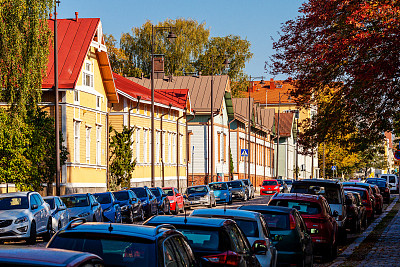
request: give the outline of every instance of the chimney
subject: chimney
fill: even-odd
[[[49,15],[50,19],[52,19],[53,15],[51,12]]]
[[[78,22],[78,18],[79,12],[75,12],[75,21]]]
[[[276,87],[275,88],[275,83],[272,77],[270,80],[270,89],[275,89]]]

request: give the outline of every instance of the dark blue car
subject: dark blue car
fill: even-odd
[[[141,200],[137,197],[133,191],[129,190],[120,190],[122,191],[113,192],[114,195],[117,200],[117,203],[120,205],[121,209],[122,218],[123,222],[132,223],[133,223],[135,219],[137,219],[143,221],[144,219],[144,212],[142,206]]]
[[[170,202],[167,196],[163,190],[159,187],[153,187],[155,188],[150,188],[150,189],[153,194],[157,199],[158,203],[158,207],[159,211],[160,212],[164,214],[170,214]]]
[[[141,201],[143,210],[144,210],[145,214],[146,217],[150,217],[150,216],[158,214],[158,203],[157,199],[146,185],[143,187],[138,187],[130,188],[136,195]]]
[[[100,204],[102,208],[103,212],[103,219],[105,222],[122,223],[121,209],[117,202],[116,198],[115,197],[112,192],[106,192],[104,193],[97,193],[93,194],[96,199]]]

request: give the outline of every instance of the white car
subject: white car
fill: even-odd
[[[62,228],[68,224],[70,217],[69,218],[69,213],[66,206],[62,201],[60,197],[56,196],[48,196],[43,198],[45,202],[49,204],[52,221],[52,229],[53,233],[54,233]]]
[[[389,183],[390,191],[395,193],[399,193],[399,182],[398,177],[394,174],[382,174],[381,173],[380,178],[387,179],[385,180]]]
[[[37,192],[17,192],[13,193],[0,194],[0,241],[20,239],[25,239],[30,244],[35,244],[37,235],[43,235],[45,239],[49,239],[51,236],[51,223],[52,223],[49,206]]]
[[[234,220],[246,236],[249,242],[253,247],[256,244],[261,245],[266,247],[266,251],[265,255],[256,255],[258,261],[260,262],[261,266],[270,266],[275,267],[277,258],[277,251],[271,242],[270,235],[267,223],[262,214],[256,212],[243,210],[231,209],[198,209],[194,210],[190,216],[204,217],[211,218],[225,218]]]

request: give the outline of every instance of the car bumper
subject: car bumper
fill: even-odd
[[[301,252],[285,251],[277,251],[277,266],[285,266],[299,263],[303,261],[303,255]]]
[[[192,201],[188,200],[185,203],[185,207],[192,206],[202,206],[200,205],[209,206],[210,204],[210,200],[196,200]]]
[[[260,190],[260,195],[274,195],[275,193],[279,193],[279,191],[273,190]]]
[[[17,225],[13,224],[7,227],[1,228],[0,229],[0,238],[1,240],[14,239],[20,239],[27,238],[29,237],[30,227],[28,223],[24,223]]]

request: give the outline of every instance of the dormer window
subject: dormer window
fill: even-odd
[[[86,86],[90,87],[94,87],[93,76],[93,66],[92,62],[86,60],[83,72],[83,85]]]

